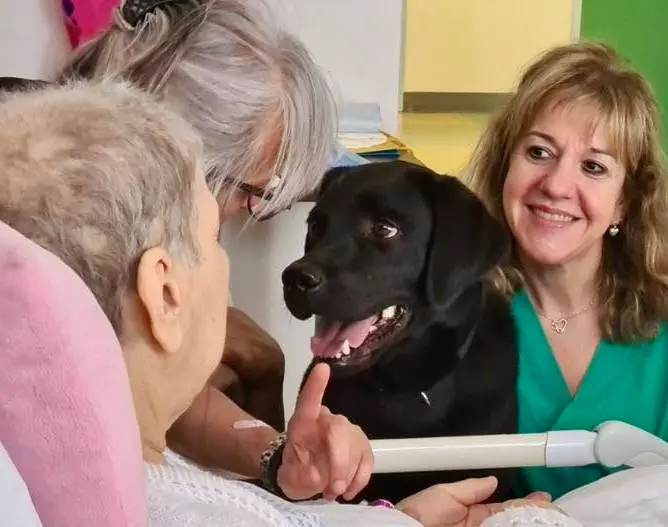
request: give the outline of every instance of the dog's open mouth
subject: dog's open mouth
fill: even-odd
[[[372,353],[393,341],[406,326],[410,318],[410,310],[404,306],[394,305],[386,308],[380,312],[362,320],[348,323],[330,320],[320,316],[316,317],[316,334],[311,340],[311,348],[314,356],[319,359],[342,364],[355,363],[369,359]]]

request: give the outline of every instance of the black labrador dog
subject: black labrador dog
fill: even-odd
[[[374,439],[517,433],[516,375],[518,366],[515,329],[507,299],[490,290],[484,277],[510,254],[510,240],[477,197],[455,178],[439,175],[423,167],[400,161],[329,170],[314,208],[310,211],[304,256],[287,267],[282,274],[285,302],[292,315],[302,320],[316,315],[316,333],[311,343],[315,363],[326,360],[333,372],[323,403],[334,413],[343,414]],[[359,499],[400,499],[434,484],[494,473],[500,480],[493,500],[509,497],[515,471],[497,470],[375,474]]]

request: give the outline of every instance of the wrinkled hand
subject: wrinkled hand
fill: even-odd
[[[287,433],[288,439],[278,473],[278,485],[289,498],[297,500],[310,498],[322,492],[324,499],[333,500],[340,496],[347,500],[351,499],[368,484],[373,466],[373,456],[368,439],[359,427],[352,425],[344,416],[334,415],[321,403],[329,379],[330,371],[326,364],[318,364],[312,370],[300,394],[295,411],[288,424]]]
[[[522,500],[511,500],[503,503],[489,504],[481,503],[492,495],[496,488],[498,483],[495,477],[473,478],[453,483],[436,485],[424,490],[401,501],[397,506],[401,511],[417,520],[426,527],[478,527],[489,517],[508,508],[529,505],[543,507],[553,507],[549,502],[549,496],[543,493],[535,493]]]

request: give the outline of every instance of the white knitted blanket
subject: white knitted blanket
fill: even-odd
[[[149,523],[150,527],[419,527],[418,523],[397,511],[361,505],[345,505],[316,502],[293,504],[280,499],[248,483],[229,480],[196,468],[189,469],[176,465],[147,465]],[[531,508],[522,508],[510,510],[487,520],[483,527],[536,527],[543,526],[566,527],[581,527],[579,522],[565,517],[557,512]]]
[[[296,504],[285,501],[249,483],[230,480],[201,468],[168,451],[165,465],[147,464],[149,525],[153,527],[365,527],[419,527],[418,523],[398,511],[373,507],[335,504],[318,501]]]

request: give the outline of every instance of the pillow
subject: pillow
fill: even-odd
[[[59,259],[0,222],[0,394],[0,440],[26,483],[41,521],[45,526],[120,527],[145,525],[145,478],[138,430],[127,376],[119,344],[111,326],[92,294],[78,276]]]
[[[43,527],[35,510],[25,483],[16,469],[16,468],[0,442],[0,511],[2,511],[3,522],[14,527]]]

